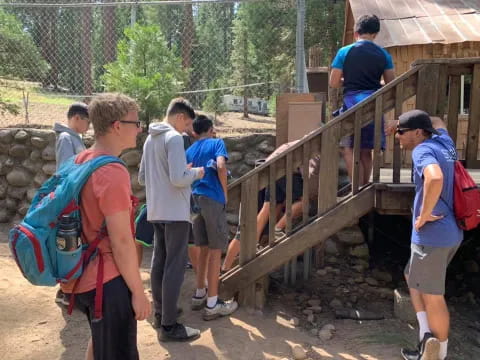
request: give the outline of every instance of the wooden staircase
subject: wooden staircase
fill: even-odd
[[[480,127],[480,58],[462,59],[438,59],[416,61],[411,69],[351,109],[305,137],[286,152],[251,171],[229,185],[229,208],[237,208],[241,202],[242,209],[240,218],[241,240],[241,251],[238,265],[221,277],[221,292],[224,297],[229,297],[238,292],[240,304],[258,308],[263,306],[265,286],[263,279],[271,272],[312,247],[320,244],[340,230],[374,209],[382,213],[405,214],[409,211],[413,193],[412,184],[401,183],[400,147],[395,143],[391,180],[383,180],[381,169],[381,116],[393,110],[395,119],[401,114],[404,102],[416,96],[416,108],[423,109],[433,116],[445,118],[451,138],[457,138],[460,89],[457,85],[460,75],[472,74],[470,118],[468,125],[469,133],[466,145],[465,160],[469,168],[480,168],[480,162],[477,157]],[[269,244],[257,252],[256,233],[257,193],[266,187],[274,188],[277,179],[286,176],[286,189],[291,189],[293,169],[300,168],[303,174],[309,174],[309,160],[320,154],[320,168],[317,189],[310,189],[310,181],[304,181],[302,222],[294,229],[292,225],[292,194],[288,191],[285,205],[287,220],[286,237],[278,241],[274,238],[275,207],[271,206],[269,220]],[[339,201],[337,194],[339,159],[339,142],[342,137],[355,134],[353,151],[354,156],[352,193]],[[360,128],[373,121],[375,125],[372,183],[360,188],[359,179]],[[313,217],[309,212],[309,195],[312,190],[318,190],[317,212]],[[275,203],[275,192],[271,192],[270,202]]]

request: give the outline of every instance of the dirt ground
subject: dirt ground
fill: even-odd
[[[216,118],[215,125],[219,136],[227,136],[244,135],[250,133],[270,133],[274,134],[275,130],[275,118],[250,114],[248,119],[243,119],[243,113],[227,112],[216,116],[210,113],[211,116]],[[65,122],[68,105],[56,105],[32,102],[29,106],[29,120],[28,124],[32,125],[34,124],[48,127],[52,126],[56,122]],[[21,109],[20,114],[15,116],[11,114],[0,115],[0,127],[4,127],[17,125],[21,126],[26,123],[25,118],[25,111]]]
[[[192,312],[189,308],[189,299],[194,288],[193,273],[188,269],[182,291],[181,304],[184,312],[179,321],[201,329],[201,337],[192,343],[162,343],[158,341],[156,332],[146,320],[138,323],[138,342],[141,359],[167,359],[190,360],[229,359],[235,360],[292,359],[292,346],[299,345],[305,349],[309,359],[370,360],[400,360],[399,347],[415,343],[416,330],[389,315],[382,321],[359,322],[351,320],[335,320],[333,314],[327,310],[322,313],[318,321],[324,324],[331,323],[337,328],[333,339],[325,342],[314,336],[303,326],[304,320],[301,316],[301,307],[285,299],[297,299],[297,294],[294,289],[277,287],[271,294],[266,308],[260,314],[240,308],[233,316],[209,322],[202,321],[200,312]],[[67,315],[65,309],[54,303],[55,288],[32,286],[23,278],[10,255],[7,242],[8,225],[1,225],[0,230],[0,347],[3,360],[39,360],[54,359],[79,360],[83,358],[89,335],[87,321],[81,313],[76,312],[71,316]],[[152,252],[145,252],[142,271],[145,286],[149,288],[149,275],[148,264]],[[300,327],[292,326],[291,319],[297,315],[300,319]],[[453,356],[454,360],[475,358]]]

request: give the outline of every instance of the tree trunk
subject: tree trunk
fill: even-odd
[[[93,91],[92,68],[92,21],[93,23],[92,8],[90,7],[86,7],[81,10],[82,12],[82,51],[83,59],[82,63],[83,85],[83,94],[87,96],[92,95]]]
[[[243,52],[243,81],[244,85],[248,85],[248,75],[249,71],[248,60],[248,35],[247,31],[245,31],[243,41],[244,39],[243,47],[244,51]],[[248,112],[248,87],[244,87],[243,91],[244,99],[243,114],[244,118],[248,118],[249,117]]]
[[[117,42],[115,28],[115,24],[116,16],[115,18],[116,6],[107,6],[103,8],[103,14],[102,19],[103,23],[104,37],[103,49],[104,55],[104,63],[110,63],[115,61],[116,49]],[[104,2],[113,2],[113,0],[107,0]]]
[[[182,48],[182,67],[185,69],[191,67],[191,58],[192,46],[194,35],[194,26],[193,15],[192,4],[185,4],[183,12],[184,16],[182,36],[181,38]]]
[[[58,88],[58,74],[59,70],[57,42],[56,31],[57,15],[57,9],[53,8],[48,8],[40,10],[40,24],[39,33],[41,53],[42,57],[50,64],[50,70],[44,80],[43,78],[43,86],[53,86],[54,90]]]

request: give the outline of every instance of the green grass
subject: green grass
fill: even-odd
[[[47,93],[42,91],[38,83],[28,82],[19,82],[10,80],[0,79],[0,92],[4,100],[10,101],[16,103],[23,103],[23,97],[22,88],[27,96],[28,93],[30,103],[38,103],[54,105],[70,105],[75,99],[70,97],[66,97],[56,94]]]

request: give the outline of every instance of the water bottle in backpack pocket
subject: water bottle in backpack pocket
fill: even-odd
[[[58,276],[63,279],[70,278],[74,279],[80,276],[82,272],[81,257],[83,248],[80,236],[81,226],[79,218],[75,216],[62,215],[59,221],[56,239],[56,250],[57,268]],[[77,264],[81,264],[78,267]],[[73,274],[69,274],[72,272],[73,270]]]

